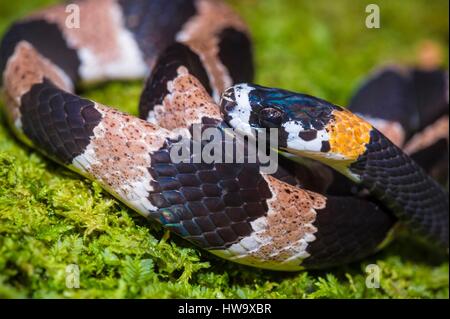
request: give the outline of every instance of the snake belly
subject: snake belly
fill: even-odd
[[[66,26],[67,14],[63,5],[52,7],[36,12],[12,25],[3,37],[0,48],[0,63],[5,110],[12,130],[21,141],[62,165],[98,183],[113,196],[152,222],[156,222],[197,246],[231,261],[262,268],[287,271],[328,267],[360,259],[376,251],[384,241],[396,222],[395,217],[370,199],[347,194],[332,196],[322,193],[332,182],[324,182],[327,168],[300,166],[291,169],[281,163],[274,175],[260,172],[260,163],[238,163],[198,162],[192,155],[183,163],[173,163],[170,153],[178,141],[187,139],[190,145],[206,146],[192,135],[193,126],[227,128],[217,103],[222,91],[235,83],[251,81],[253,73],[252,48],[248,29],[243,21],[226,5],[219,1],[197,0],[82,0],[75,2],[80,10],[80,29]],[[79,84],[116,79],[141,78],[146,78],[139,106],[140,119],[107,106],[78,96],[74,90]],[[220,143],[231,143],[224,138]]]

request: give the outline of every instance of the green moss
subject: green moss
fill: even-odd
[[[448,258],[436,252],[435,248],[406,233],[381,252],[358,263],[328,270],[293,273],[279,273],[252,269],[224,261],[202,251],[152,225],[104,192],[98,186],[53,163],[16,141],[8,130],[3,113],[0,117],[0,297],[67,298],[170,298],[410,298],[448,298]],[[258,83],[310,93],[345,105],[355,87],[375,66],[391,61],[413,62],[415,49],[421,40],[430,38],[441,44],[447,54],[448,48],[448,1],[377,1],[381,9],[381,30],[369,30],[364,27],[365,3],[346,0],[335,4],[328,1],[264,0],[234,0],[233,4],[249,23],[254,33]],[[142,82],[130,83],[109,83],[86,91],[84,95],[135,114]],[[55,1],[37,0],[0,3],[0,33],[16,18],[35,8]],[[369,264],[377,264],[381,270],[380,289],[367,289],[365,267]],[[80,289],[66,289],[66,266],[76,263],[80,270]]]

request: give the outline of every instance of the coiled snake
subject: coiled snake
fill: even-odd
[[[441,71],[404,75],[392,69],[385,70],[365,84],[352,101],[350,109],[373,123],[379,131],[353,113],[314,97],[247,84],[232,85],[251,81],[253,74],[252,47],[247,26],[228,6],[219,1],[199,0],[81,0],[76,2],[80,11],[79,27],[67,26],[65,6],[61,5],[39,11],[13,24],[3,37],[0,50],[0,66],[6,113],[12,128],[20,140],[61,164],[92,180],[98,181],[106,190],[135,211],[195,244],[221,257],[244,264],[275,270],[292,270],[327,267],[358,260],[382,247],[398,219],[448,248],[448,201],[446,192],[426,172],[443,177],[442,142],[448,140],[448,127],[443,122],[448,111],[447,75]],[[183,162],[174,162],[170,152],[183,139],[204,149],[206,144],[194,136],[193,128],[197,125],[222,131],[231,126],[245,132],[250,127],[278,127],[280,152],[301,164],[280,158],[277,170],[272,174],[261,172],[259,162],[208,162],[191,155]],[[140,119],[74,94],[79,83],[129,78],[147,78],[139,105]],[[321,161],[351,178],[347,179],[323,165],[306,157]],[[381,133],[385,134],[412,155],[408,156]],[[218,142],[225,147],[236,141],[223,138]],[[223,117],[218,102],[223,91],[222,104]],[[417,85],[414,89],[402,89],[409,85]],[[389,108],[374,107],[384,104]]]

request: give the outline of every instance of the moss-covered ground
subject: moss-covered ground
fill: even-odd
[[[151,225],[103,191],[98,186],[55,164],[15,140],[8,129],[3,113],[0,117],[0,298],[285,298],[449,298],[448,259],[433,247],[407,233],[403,233],[383,251],[360,262],[328,270],[291,273],[272,272],[244,267],[216,258],[163,231],[159,226]],[[381,29],[368,29],[364,26],[366,1],[232,0],[232,4],[247,20],[254,34],[257,71],[256,82],[312,94],[345,105],[358,83],[376,66],[392,62],[413,63],[418,45],[425,39],[433,39],[448,55],[448,1],[409,1],[376,1],[381,10]],[[141,81],[110,83],[85,90],[86,96],[135,114]],[[0,0],[0,35],[4,32],[9,23],[33,9],[55,2],[51,0],[8,1]],[[365,268],[369,264],[376,264],[381,268],[380,289],[367,289]],[[76,263],[80,270],[80,289],[66,288],[66,266]]]

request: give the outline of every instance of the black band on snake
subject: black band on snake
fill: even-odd
[[[429,125],[441,125],[432,132],[442,132],[442,117],[448,115],[447,75],[439,71],[431,77],[436,81],[431,90],[420,83],[421,74],[403,78],[397,83],[417,84],[420,89],[406,89],[397,94],[415,100],[411,92],[421,92],[420,101],[431,101],[433,114],[418,106],[420,116],[412,121],[404,115],[374,113],[370,105],[385,102],[378,99],[377,89],[384,93],[399,86],[380,87],[380,75],[368,82],[353,99],[350,109],[373,123],[380,131],[348,111],[319,99],[276,89],[268,89],[250,84],[232,85],[253,80],[252,46],[247,26],[226,4],[211,0],[83,0],[75,2],[80,7],[80,28],[66,26],[67,14],[63,5],[47,8],[13,24],[3,37],[0,49],[0,67],[6,113],[12,129],[20,140],[66,167],[98,183],[111,194],[138,213],[211,253],[239,263],[274,270],[294,270],[329,267],[358,260],[375,252],[385,244],[398,221],[407,224],[448,248],[448,202],[446,192],[428,174],[443,177],[442,155],[438,147],[432,162],[422,152],[448,140],[448,132],[423,140]],[[217,128],[223,133],[225,128],[278,127],[280,153],[299,160],[300,164],[280,158],[276,172],[268,175],[260,170],[261,162],[224,163],[199,161],[192,155],[183,163],[174,162],[169,154],[180,140],[187,139],[190,146],[208,147],[193,135],[194,125]],[[84,83],[131,78],[146,78],[139,106],[139,119],[75,94],[75,88]],[[324,165],[304,157],[320,161],[345,174],[349,180]],[[225,147],[231,141],[223,134],[220,142]],[[223,91],[222,106],[224,117],[218,104]],[[396,146],[389,139],[401,138]]]

